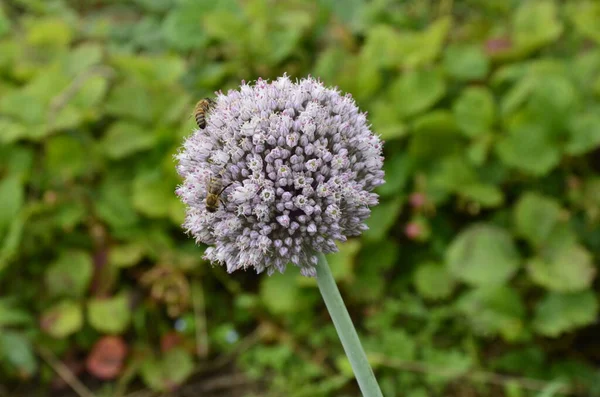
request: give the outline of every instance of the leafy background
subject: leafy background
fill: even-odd
[[[230,275],[201,261],[202,251],[180,229],[184,211],[173,192],[179,181],[171,157],[194,126],[189,112],[197,99],[260,77],[314,75],[353,94],[385,141],[387,179],[365,235],[341,245],[330,262],[386,396],[600,396],[597,270],[600,250],[600,4],[595,1],[506,0],[372,1],[230,0],[6,0],[0,9],[0,396],[73,395],[88,396],[87,388],[98,396],[146,396],[169,391],[174,395],[265,396],[359,396],[352,374],[315,285],[294,271],[270,277],[241,273]],[[72,374],[81,384],[66,385],[64,372]]]

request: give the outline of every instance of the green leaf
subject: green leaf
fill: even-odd
[[[515,225],[518,235],[522,236],[535,246],[538,246],[547,240],[560,219],[561,207],[557,201],[534,192],[527,192],[522,195],[515,206],[513,215]]]
[[[17,216],[23,205],[24,201],[24,188],[23,183],[19,177],[15,176],[9,176],[3,179],[0,179],[0,237],[3,237],[9,226]]]
[[[13,300],[9,297],[0,299],[0,328],[6,327],[15,326],[25,325],[33,323],[33,318],[30,312],[21,308],[18,308]]]
[[[382,196],[389,196],[396,195],[402,192],[405,188],[412,171],[410,158],[403,153],[392,153],[391,156],[386,158],[383,168],[386,176],[386,183],[377,188],[377,192]]]
[[[451,45],[445,50],[444,61],[444,68],[449,75],[459,80],[480,80],[486,77],[490,68],[490,63],[481,46],[469,45]]]
[[[457,304],[458,308],[468,319],[474,331],[485,336],[492,337],[500,334],[506,341],[516,341],[522,336],[525,330],[525,316],[526,312],[525,307],[518,292],[513,289],[506,286],[501,286],[494,288],[483,287],[468,292],[460,298]]]
[[[543,125],[530,123],[518,125],[510,129],[508,134],[501,138],[496,145],[496,151],[502,161],[507,165],[522,171],[533,176],[543,176],[549,172],[558,165],[561,157],[559,147],[551,140],[547,129]]]
[[[472,87],[465,90],[454,103],[452,109],[458,126],[463,134],[469,137],[476,137],[488,133],[492,127],[495,119],[495,105],[493,95],[487,88],[479,87]]]
[[[448,298],[452,293],[455,286],[455,282],[453,277],[443,265],[432,262],[426,262],[418,265],[413,277],[413,282],[418,293],[426,299],[437,300]]]
[[[154,145],[155,139],[153,131],[140,125],[126,121],[118,121],[111,126],[106,133],[103,139],[102,144],[104,151],[109,158],[114,159],[121,159],[137,152],[149,149]]]
[[[370,118],[373,124],[373,130],[378,134],[380,134],[382,139],[386,141],[402,138],[407,134],[407,129],[405,124],[400,120],[401,118],[397,111],[395,104],[387,100],[376,100],[371,107]]]
[[[363,245],[358,256],[358,265],[355,270],[357,274],[354,278],[351,285],[355,300],[363,302],[376,302],[385,292],[387,281],[385,273],[396,263],[400,249],[398,244],[394,241],[388,239],[377,242]]]
[[[29,44],[37,46],[47,46],[66,47],[71,41],[74,33],[69,25],[64,20],[52,17],[41,19],[36,19],[35,22],[30,24],[26,35],[26,39]]]
[[[100,332],[111,334],[122,334],[128,327],[130,322],[131,314],[128,296],[124,292],[111,298],[93,298],[88,303],[88,318],[90,325]]]
[[[6,33],[10,32],[11,26],[10,20],[7,17],[5,13],[3,8],[0,8],[0,37],[4,36]]]
[[[399,197],[395,199],[387,202],[383,202],[372,208],[370,218],[367,218],[366,225],[370,228],[364,232],[364,236],[365,240],[376,241],[381,240],[386,236],[387,232],[394,224],[399,214],[400,214],[402,201]]]
[[[428,64],[434,61],[440,53],[452,23],[451,17],[443,17],[431,23],[425,31],[421,32],[405,32],[399,36],[397,40],[394,42],[396,58],[396,62],[407,68],[413,68]]]
[[[149,123],[153,118],[153,110],[152,93],[150,88],[132,79],[117,85],[109,94],[106,104],[106,110],[108,114],[123,118],[132,118],[142,122]]]
[[[520,263],[520,257],[516,247],[509,233],[500,227],[488,224],[475,224],[460,233],[451,243],[446,253],[446,265],[453,276],[458,279],[475,286],[488,286],[501,285],[508,281],[517,270]]]
[[[91,157],[87,146],[80,140],[68,135],[59,135],[46,140],[46,155],[45,159],[47,168],[56,180],[60,182],[68,181],[80,176],[90,168],[90,163]]]
[[[582,291],[590,287],[596,275],[596,270],[594,266],[591,253],[582,246],[577,244],[570,244],[554,250],[552,256],[539,256],[528,261],[527,265],[527,269],[532,281],[552,291],[561,292],[575,292]]]
[[[83,325],[83,314],[81,305],[77,302],[69,300],[63,300],[43,312],[40,320],[41,328],[48,334],[55,338],[65,338],[70,335],[75,333],[81,329]]]
[[[143,361],[140,368],[140,373],[145,384],[155,391],[168,392],[173,390],[173,388],[183,384],[187,378],[191,375],[194,369],[194,363],[191,354],[181,348],[175,348],[168,351],[159,359],[154,358],[150,358]]]
[[[46,285],[51,295],[56,296],[82,297],[85,293],[91,280],[93,273],[93,265],[91,257],[84,251],[68,251],[62,253],[58,259],[46,270],[45,279]]]
[[[176,186],[175,181],[165,177],[159,173],[154,172],[146,174],[140,173],[134,180],[132,196],[133,204],[136,210],[145,215],[156,218],[164,217],[168,216],[172,202],[177,200],[177,196],[174,193]]]
[[[574,116],[568,126],[569,138],[565,150],[570,155],[578,156],[597,149],[600,148],[600,115],[596,112],[600,111],[597,109],[593,112],[586,112],[582,114],[578,114]]]
[[[162,84],[166,85],[176,83],[182,76],[185,71],[186,66],[184,60],[179,57],[171,55],[161,55],[143,56],[138,54],[134,55],[130,54],[120,54],[113,57],[111,61],[121,72],[127,74],[127,77],[144,85],[153,85]]]
[[[264,306],[272,313],[278,315],[296,312],[299,308],[300,289],[297,281],[298,273],[297,269],[291,269],[292,265],[288,265],[288,269],[283,273],[277,272],[270,276],[261,278],[259,295]]]
[[[504,196],[502,191],[495,185],[479,183],[466,185],[460,190],[460,194],[464,197],[477,203],[485,208],[492,208],[500,206],[504,203]]]
[[[0,356],[2,360],[17,369],[18,373],[23,377],[29,377],[34,374],[37,368],[37,363],[31,343],[23,334],[8,330],[3,330],[0,334]]]
[[[98,196],[93,203],[97,212],[103,220],[116,229],[122,229],[133,225],[140,220],[135,210],[131,201],[131,188],[127,182],[108,179],[99,186]]]
[[[356,239],[352,239],[338,244],[339,251],[335,253],[329,254],[326,257],[333,276],[336,281],[340,281],[344,280],[351,281],[354,275],[354,267],[355,257],[359,250],[360,250],[361,244],[360,240]]]
[[[581,34],[593,40],[598,44],[600,44],[600,26],[598,22],[600,19],[600,4],[590,1],[581,2],[567,3],[567,10],[570,18],[574,24],[577,31]]]
[[[404,118],[418,114],[426,110],[435,104],[445,93],[446,87],[441,72],[436,69],[417,69],[405,73],[393,82],[389,94],[396,107],[396,111]]]
[[[539,334],[550,337],[557,337],[561,334],[567,332],[589,325],[595,322],[598,315],[598,301],[593,291],[589,290],[584,292],[574,293],[549,293],[536,305],[533,323],[533,327]]]
[[[188,50],[201,48],[207,43],[208,39],[206,32],[201,23],[203,16],[214,8],[216,2],[208,1],[185,1],[168,13],[163,22],[162,31],[166,40],[173,48],[184,51]]]
[[[130,267],[138,263],[142,258],[145,252],[145,248],[142,244],[133,243],[129,244],[125,244],[113,246],[110,248],[109,257],[109,263],[114,266],[119,267]]]
[[[527,51],[534,50],[550,43],[557,39],[561,34],[563,30],[562,22],[558,18],[558,10],[554,1],[548,0],[540,0],[536,1],[529,1],[521,3],[513,18],[513,32],[512,37],[517,47]]]

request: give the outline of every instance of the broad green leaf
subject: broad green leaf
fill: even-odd
[[[2,134],[0,134],[0,144],[9,144],[28,137],[29,135],[27,127],[23,123],[4,118],[0,118],[0,131],[2,131]]]
[[[167,392],[184,383],[187,378],[191,375],[194,369],[194,363],[191,354],[182,348],[175,348],[166,352],[159,358],[149,358],[143,361],[140,368],[140,373],[143,380],[152,390],[156,391]]]
[[[413,68],[428,64],[434,61],[440,53],[452,23],[452,20],[448,17],[442,17],[429,25],[427,29],[421,32],[404,32],[395,43],[397,62],[408,68]]]
[[[512,37],[517,47],[527,51],[534,50],[550,43],[557,39],[561,34],[563,30],[563,25],[561,21],[558,17],[558,9],[554,0],[537,0],[533,1],[522,2],[515,14],[513,20],[514,27]]]
[[[372,60],[373,64],[381,68],[391,68],[397,65],[401,58],[401,48],[399,44],[403,39],[399,32],[389,25],[379,24],[370,28],[367,32],[365,43],[361,49],[362,56]]]
[[[48,17],[50,18],[37,19],[30,24],[26,36],[27,43],[37,46],[50,46],[65,47],[70,43],[73,38],[73,32],[70,26],[63,20],[53,17]]]
[[[17,370],[20,376],[25,377],[29,377],[34,374],[37,368],[37,363],[31,342],[21,333],[8,330],[3,330],[0,334],[0,357],[2,357],[2,361],[9,364]]]
[[[182,2],[168,13],[163,22],[162,31],[166,40],[173,48],[184,51],[188,50],[201,48],[205,46],[208,40],[206,31],[203,27],[202,22],[203,17],[215,7],[216,2],[202,0],[200,1],[186,1]]]
[[[600,4],[592,1],[579,2],[567,3],[567,11],[578,32],[583,35],[593,40],[598,44],[600,44],[600,25],[598,22],[600,19]]]
[[[486,77],[490,68],[490,62],[481,46],[469,45],[450,45],[446,50],[444,56],[444,66],[447,73],[451,76],[459,80],[480,80]]]
[[[97,64],[102,60],[103,54],[103,48],[100,44],[94,43],[84,43],[74,48],[73,48],[64,61],[64,66],[69,76],[76,76],[80,73],[83,73],[91,67]]]
[[[446,265],[455,278],[475,286],[493,286],[505,284],[518,269],[521,260],[516,247],[509,233],[502,228],[489,224],[475,224],[460,233],[451,243],[446,253]]]
[[[177,197],[174,193],[176,185],[176,182],[158,173],[147,173],[149,174],[140,173],[135,179],[133,184],[132,201],[135,209],[139,212],[150,217],[158,218],[169,216],[170,207],[173,201],[177,201]]]
[[[121,159],[137,152],[146,150],[152,147],[155,142],[155,138],[153,131],[140,125],[126,121],[118,121],[111,126],[106,133],[103,139],[102,144],[104,151],[109,158],[114,159]]]
[[[458,126],[463,134],[469,137],[475,137],[480,136],[489,132],[494,122],[495,116],[495,105],[493,95],[488,89],[480,87],[472,87],[465,90],[454,103],[452,109]]]
[[[292,268],[291,263],[284,273],[275,272],[273,275],[261,278],[259,295],[264,306],[271,312],[276,315],[281,315],[297,311],[300,307],[299,299],[300,295],[300,288],[297,281],[298,274],[298,270]]]
[[[21,179],[16,176],[8,176],[0,180],[0,237],[3,237],[9,226],[17,216],[24,203],[25,197],[24,187]]]
[[[363,245],[358,256],[358,265],[356,268],[356,275],[350,287],[355,295],[353,299],[362,302],[376,302],[385,292],[387,280],[384,274],[396,263],[400,249],[399,245],[394,241],[388,239]]]
[[[539,177],[545,175],[558,165],[561,157],[560,152],[560,148],[551,139],[548,131],[543,125],[530,123],[518,125],[512,128],[500,139],[496,145],[496,151],[502,161],[507,165],[531,175]]]
[[[163,84],[175,84],[181,77],[185,71],[186,66],[183,60],[179,57],[168,55],[160,55],[148,56],[125,54],[113,56],[111,61],[121,72],[127,74],[128,79],[144,84],[152,85]]]
[[[432,262],[425,262],[418,265],[413,277],[413,282],[418,293],[426,299],[437,300],[448,298],[452,293],[456,284],[453,277],[443,265]]]
[[[28,126],[39,126],[45,121],[45,107],[42,99],[21,90],[13,90],[2,94],[0,101],[0,113],[4,116],[9,116],[14,118],[18,121]],[[38,134],[27,133],[27,137],[38,136]]]
[[[402,122],[400,117],[394,104],[387,100],[378,100],[371,106],[370,119],[373,124],[373,129],[378,134],[380,134],[383,140],[387,141],[404,137],[407,133],[407,126]]]
[[[430,188],[443,191],[446,193],[455,193],[462,194],[463,187],[477,184],[477,175],[475,171],[471,166],[458,156],[453,156],[440,160],[432,169],[432,174],[430,178]]]
[[[390,98],[400,115],[405,118],[419,113],[426,110],[432,106],[445,94],[446,86],[440,71],[435,69],[417,69],[405,73],[393,82],[390,88]]]
[[[153,120],[153,111],[152,93],[149,87],[130,79],[122,83],[116,85],[109,93],[106,103],[106,110],[111,116],[131,118],[147,123]],[[121,121],[117,123],[125,123],[125,121]]]
[[[126,244],[116,245],[111,247],[109,253],[109,263],[114,266],[119,267],[129,267],[133,266],[139,262],[142,258],[145,252],[144,246],[140,244],[132,243],[130,244]]]
[[[565,150],[568,154],[576,156],[581,155],[600,148],[600,114],[596,113],[600,110],[597,108],[595,112],[587,112],[583,114],[575,114],[568,126],[569,138]]]
[[[336,281],[351,281],[354,277],[354,267],[355,257],[361,247],[361,242],[357,239],[352,239],[338,244],[339,251],[335,253],[329,254],[326,257],[333,276]]]
[[[131,317],[131,311],[127,294],[122,293],[118,295],[110,298],[93,298],[88,303],[88,318],[90,325],[100,332],[111,334],[121,334],[128,328]]]
[[[518,235],[522,236],[535,246],[542,244],[550,235],[560,219],[561,213],[561,207],[557,201],[534,192],[527,192],[522,195],[515,206],[513,215],[515,225]]]
[[[68,135],[57,135],[45,141],[46,151],[45,161],[47,169],[50,171],[56,181],[63,182],[72,180],[90,169],[91,161],[89,147],[80,140]]]
[[[4,35],[10,31],[11,27],[11,25],[10,21],[6,15],[4,9],[0,7],[0,37],[4,36]]]
[[[582,246],[577,244],[564,246],[558,250],[553,250],[553,256],[539,256],[532,259],[527,263],[527,269],[532,281],[552,291],[561,292],[576,292],[584,290],[590,287],[596,275],[596,270],[593,264],[593,259],[591,253]]]
[[[25,325],[33,323],[33,318],[31,314],[27,310],[18,307],[14,301],[10,297],[0,299],[0,328],[6,327],[17,326]]]
[[[396,195],[402,192],[405,187],[412,172],[411,165],[411,161],[409,157],[403,153],[393,153],[391,156],[386,158],[383,169],[384,169],[386,183],[377,188],[377,192],[382,196],[389,196]]]
[[[441,381],[447,381],[459,378],[469,371],[473,364],[473,360],[470,356],[456,348],[442,350],[429,346],[423,346],[422,357],[427,367],[439,369],[436,371],[431,371],[426,377],[426,381],[430,384],[435,384]]]
[[[103,220],[115,229],[122,229],[133,225],[138,222],[139,218],[132,203],[131,198],[132,190],[128,183],[111,179],[109,179],[100,184],[98,194],[93,203],[97,212]]]
[[[393,200],[381,203],[371,209],[371,216],[366,221],[366,225],[370,228],[364,232],[364,236],[365,240],[376,241],[383,239],[389,230],[394,224],[401,210],[402,199],[398,198]]]
[[[455,118],[450,111],[442,110],[434,110],[417,117],[412,124],[412,132],[415,134],[434,132],[440,132],[452,134],[458,132],[457,123],[456,125]]]
[[[525,330],[525,316],[526,312],[525,307],[518,292],[510,287],[503,286],[493,288],[483,287],[468,292],[460,298],[457,304],[458,308],[468,319],[474,331],[488,337],[493,337],[500,334],[504,340],[511,341],[516,341],[522,336]]]
[[[77,332],[83,327],[83,314],[81,305],[77,302],[69,300],[63,300],[44,311],[41,316],[40,323],[42,330],[53,337],[61,339]]]
[[[586,326],[595,322],[598,315],[598,301],[593,291],[584,291],[576,293],[557,293],[553,292],[549,293],[540,301],[536,304],[533,326],[536,331],[542,335],[555,338],[559,336],[563,333],[572,331],[578,328]]]
[[[477,203],[485,208],[493,208],[502,205],[504,201],[504,196],[502,191],[496,186],[491,184],[475,183],[464,186],[460,191],[459,194]]]
[[[51,264],[46,271],[45,280],[47,288],[51,295],[58,296],[82,297],[85,293],[91,280],[93,273],[93,265],[91,257],[84,251],[67,251],[62,253],[56,261]]]

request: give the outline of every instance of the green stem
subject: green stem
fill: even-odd
[[[362,393],[364,397],[383,397],[382,393],[361,344],[348,312],[333,277],[324,254],[318,253],[317,276],[317,282],[322,296],[333,322],[346,354],[349,360]]]

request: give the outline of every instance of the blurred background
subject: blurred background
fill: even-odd
[[[202,261],[202,251],[180,228],[185,211],[173,192],[179,182],[172,155],[195,127],[191,111],[196,100],[259,78],[314,76],[353,95],[385,142],[387,183],[378,190],[381,198],[362,237],[348,241],[329,260],[386,397],[497,396],[515,397],[600,396],[600,338],[597,271],[600,255],[600,5],[598,1],[505,0],[375,1],[171,0],[3,0],[0,7],[0,396],[117,396],[348,397],[361,395],[314,281],[300,277],[296,269],[270,277],[241,272],[231,275]]]

